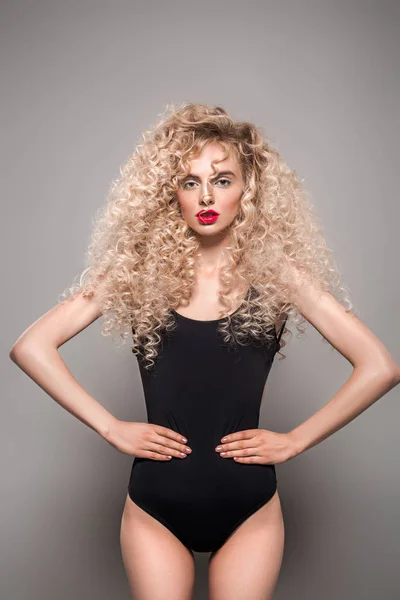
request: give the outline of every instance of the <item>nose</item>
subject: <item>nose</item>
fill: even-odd
[[[206,186],[205,189],[202,189],[200,197],[200,204],[209,206],[208,205],[214,202],[213,198],[211,194],[208,190]]]

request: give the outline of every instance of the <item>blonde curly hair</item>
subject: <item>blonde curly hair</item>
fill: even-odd
[[[244,185],[239,210],[229,227],[229,244],[224,251],[228,260],[220,273],[222,311],[217,327],[225,342],[243,344],[252,339],[269,339],[276,334],[274,326],[282,317],[295,323],[300,335],[304,332],[305,319],[291,300],[293,268],[304,274],[322,289],[329,291],[350,310],[352,306],[346,288],[340,284],[340,273],[332,252],[327,246],[322,230],[303,184],[258,128],[250,122],[236,121],[220,106],[184,102],[179,108],[168,105],[153,129],[143,132],[143,142],[120,168],[120,177],[111,183],[106,203],[96,215],[86,258],[86,267],[75,283],[64,291],[59,302],[69,295],[80,294],[91,297],[95,291],[99,294],[103,323],[101,335],[117,332],[123,344],[129,335],[132,340],[132,350],[146,370],[154,366],[163,330],[172,330],[176,325],[171,309],[188,304],[194,287],[199,243],[198,237],[182,218],[176,192],[189,170],[190,161],[199,154],[207,143],[217,141],[227,154],[233,149],[242,169]],[[250,293],[231,317],[231,311],[238,299],[236,281],[245,283]]]

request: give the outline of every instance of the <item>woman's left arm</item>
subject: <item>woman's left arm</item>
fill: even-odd
[[[295,303],[298,310],[353,366],[353,371],[350,377],[330,401],[308,419],[287,434],[293,445],[293,456],[297,455],[319,443],[351,421],[399,383],[400,383],[400,367],[394,360],[384,345],[360,319],[352,313],[346,311],[331,293],[318,289],[311,283],[303,279],[296,288]]]

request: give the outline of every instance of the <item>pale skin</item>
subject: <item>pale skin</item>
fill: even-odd
[[[318,289],[293,271],[293,296],[291,300],[298,310],[354,367],[350,377],[328,403],[292,431],[283,434],[261,429],[240,431],[227,436],[215,450],[223,460],[236,460],[244,463],[279,464],[288,461],[327,438],[355,418],[400,382],[400,369],[384,345],[360,319],[348,313],[332,295]],[[11,349],[10,356],[15,363],[61,406],[102,436],[109,444],[129,455],[159,460],[169,460],[169,456],[184,458],[190,451],[190,440],[183,440],[176,431],[153,424],[121,421],[110,413],[77,382],[60,356],[58,348],[83,330],[101,316],[97,293],[91,299],[80,295],[56,305],[36,321],[20,336]],[[226,242],[226,228],[232,221],[238,209],[243,186],[241,171],[234,153],[216,166],[218,171],[232,170],[233,175],[221,177],[230,180],[230,184],[214,178],[211,161],[221,157],[221,148],[215,143],[206,146],[198,159],[191,161],[190,172],[198,177],[177,192],[182,217],[199,237],[201,244],[201,261],[197,273],[196,286],[189,305],[177,309],[185,316],[200,320],[217,319],[221,308],[218,302],[218,274],[221,263],[221,250]],[[209,557],[209,600],[271,600],[277,583],[284,551],[284,525],[279,495],[277,491],[272,499],[237,528],[220,549]],[[127,495],[122,518],[120,535],[122,556],[132,597],[138,600],[192,600],[194,584],[194,555],[162,524],[137,506]],[[207,204],[221,214],[214,224],[199,223],[194,214]],[[282,315],[277,323],[277,331],[286,316]]]

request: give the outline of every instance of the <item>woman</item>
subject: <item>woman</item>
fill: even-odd
[[[92,428],[117,449],[134,457],[121,526],[122,556],[132,594],[137,600],[190,599],[194,591],[194,551],[209,552],[209,596],[211,600],[272,599],[280,569],[284,546],[284,527],[274,466],[292,459],[337,431],[400,382],[400,369],[381,342],[354,314],[335,262],[300,181],[252,123],[234,121],[223,108],[187,103],[163,116],[122,168],[120,177],[111,187],[108,201],[97,219],[80,283],[66,290],[71,297],[65,298],[24,332],[11,350],[12,359],[63,407]],[[308,321],[355,367],[349,379],[329,403],[298,427],[284,434],[258,428],[261,397],[275,355],[285,343],[281,335],[289,318],[303,334],[302,324]],[[104,317],[102,334],[118,331],[122,340],[130,335],[144,386],[148,423],[123,422],[115,418],[76,382],[56,350],[100,316]]]

